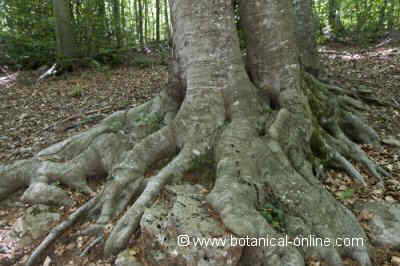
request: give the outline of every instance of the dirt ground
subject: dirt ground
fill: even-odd
[[[122,66],[111,69],[85,70],[49,78],[37,83],[38,74],[34,72],[18,73],[17,81],[0,87],[0,163],[3,164],[30,157],[37,152],[50,145],[93,126],[112,112],[133,107],[144,102],[156,95],[167,82],[167,70],[165,66],[155,66],[144,68]],[[392,47],[370,48],[360,48],[331,44],[321,48],[321,55],[325,70],[324,79],[349,90],[360,87],[373,90],[377,98],[370,103],[365,118],[384,140],[393,137],[400,139],[400,48]],[[392,173],[392,177],[386,179],[384,189],[375,186],[376,180],[363,171],[369,184],[368,188],[360,187],[342,172],[329,171],[325,186],[341,201],[350,208],[356,201],[377,200],[400,203],[400,148],[382,143],[380,148],[363,145],[368,154]],[[48,252],[46,265],[112,265],[114,258],[102,259],[102,245],[94,246],[83,258],[79,256],[85,246],[92,242],[92,238],[78,236],[79,231],[86,225],[76,225],[59,239]],[[0,265],[21,265],[39,242],[29,247],[19,247],[6,237],[15,221],[29,205],[19,201],[19,193],[0,204]],[[376,248],[375,264],[389,266],[393,257],[400,257],[400,253]],[[59,210],[67,216],[89,198],[70,190],[70,195],[76,202],[73,208]],[[101,186],[103,180],[89,180],[93,189]],[[309,265],[324,265],[317,262],[310,262]],[[352,261],[348,260],[345,265],[355,265]]]

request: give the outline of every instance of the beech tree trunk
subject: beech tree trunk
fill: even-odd
[[[315,21],[316,21],[313,10],[313,0],[295,0],[294,3],[296,18],[296,39],[299,50],[300,58],[301,63],[307,72],[314,74],[312,75],[318,76],[320,67],[317,47],[316,36],[316,28]]]
[[[78,189],[85,193],[93,193],[86,183],[86,178],[95,175],[109,175],[102,193],[98,193],[93,200],[77,211],[70,221],[74,221],[81,213],[88,212],[98,221],[86,231],[102,233],[115,217],[121,217],[113,227],[105,243],[105,255],[115,254],[124,249],[132,235],[138,228],[144,212],[152,205],[166,184],[184,182],[183,176],[201,161],[211,161],[216,170],[212,188],[205,199],[219,216],[225,227],[236,236],[265,237],[283,237],[259,212],[259,208],[268,203],[275,204],[285,215],[284,231],[291,237],[314,235],[331,238],[356,237],[368,242],[364,231],[353,214],[333,197],[322,185],[322,167],[340,167],[358,182],[367,185],[366,180],[347,159],[360,162],[379,180],[388,173],[372,162],[353,141],[364,143],[377,143],[377,134],[355,115],[365,105],[343,89],[321,83],[301,65],[295,30],[294,10],[290,0],[248,0],[240,2],[240,14],[247,44],[247,58],[243,61],[231,0],[170,0],[173,44],[174,44],[169,83],[160,96],[139,107],[113,114],[94,128],[46,149],[32,159],[1,167],[0,198],[24,186],[29,186],[22,198],[31,202],[68,204],[70,200],[66,192],[57,187],[50,185],[54,180]],[[240,265],[303,265],[308,258],[315,256],[324,260],[330,265],[343,265],[342,256],[350,257],[362,265],[371,265],[368,245],[349,247],[246,247],[241,255]],[[30,259],[28,265],[33,265],[51,241],[65,228],[65,223],[51,233]],[[144,178],[145,171],[166,158],[167,162],[152,178]]]
[[[70,6],[68,1],[64,0],[53,0],[53,5],[54,13],[56,20],[56,25],[57,47],[57,55],[61,58],[72,58],[78,56],[79,51],[77,46],[75,33],[73,27],[73,19],[72,19]]]

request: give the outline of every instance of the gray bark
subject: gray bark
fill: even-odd
[[[313,0],[294,0],[294,4],[296,17],[296,34],[297,42],[299,50],[301,63],[306,70],[316,76],[318,76],[320,65],[317,47],[316,36],[316,31],[315,20],[313,9]]]
[[[53,0],[53,4],[54,12],[56,19],[56,24],[57,46],[57,53],[59,57],[64,58],[72,58],[78,56],[79,51],[78,48],[73,27],[73,21],[70,8],[69,1],[65,0]]]

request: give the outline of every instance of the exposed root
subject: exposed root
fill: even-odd
[[[335,247],[304,247],[303,254],[306,258],[316,256],[332,265],[343,265],[341,256],[350,256],[361,264],[367,266],[371,265],[368,253],[367,237],[353,214],[334,199],[321,185],[316,178],[311,175],[306,178],[298,173],[278,142],[271,140],[269,136],[258,138],[252,126],[242,121],[238,122],[233,121],[225,130],[217,147],[217,178],[215,186],[207,199],[216,211],[220,213],[222,221],[231,231],[240,236],[261,237],[277,237],[281,235],[273,229],[256,209],[268,202],[278,202],[278,207],[282,209],[287,215],[285,227],[291,237],[308,236],[312,235],[333,240],[342,237],[358,237],[364,240],[365,246],[339,248]],[[269,247],[263,252],[261,247],[257,250],[246,250],[242,260],[252,261],[251,257],[255,256],[266,265],[302,265],[304,259],[293,247]]]
[[[269,225],[257,211],[257,207],[268,202],[278,202],[278,206],[287,214],[285,230],[293,237],[313,235],[317,237],[333,239],[349,237],[362,239],[363,245],[352,247],[303,247],[303,254],[306,258],[316,256],[335,266],[343,265],[342,256],[348,256],[366,266],[370,266],[368,239],[354,215],[331,196],[312,173],[310,163],[302,162],[307,156],[307,150],[293,149],[294,145],[301,146],[299,142],[304,138],[289,129],[288,125],[298,128],[296,115],[286,109],[281,109],[275,117],[275,123],[268,123],[265,137],[258,137],[253,125],[244,119],[237,121],[233,119],[231,123],[225,130],[217,147],[217,178],[215,186],[207,198],[210,203],[220,214],[225,225],[234,233],[243,236],[280,236],[277,232]],[[313,95],[308,94],[312,113],[314,130],[310,141],[315,157],[332,166],[340,167],[351,175],[356,181],[366,185],[366,180],[347,158],[360,162],[376,177],[387,176],[386,172],[370,160],[365,153],[352,140],[369,143],[377,143],[378,135],[357,117],[340,108],[331,92],[324,90],[315,91],[314,86],[312,90]],[[278,265],[289,258],[288,253],[297,254],[288,248],[273,248],[269,247],[262,260],[272,262],[266,265]],[[340,104],[350,103],[352,108],[361,107],[361,102],[347,99]],[[290,258],[293,265],[302,265],[301,255]],[[353,134],[350,141],[347,133],[351,127]],[[276,254],[281,254],[280,259],[276,260]],[[251,256],[255,254],[252,250],[248,252]],[[247,217],[245,221],[240,217]]]
[[[271,141],[266,141],[267,152],[263,151],[258,160],[259,166],[262,170],[264,180],[272,193],[272,197],[279,201],[285,213],[298,218],[286,220],[286,228],[289,234],[294,237],[303,235],[308,237],[311,233],[319,237],[334,239],[340,237],[360,237],[367,243],[367,238],[363,230],[352,213],[335,200],[319,183],[311,184],[296,172],[292,170],[290,162],[285,156],[278,143]],[[371,265],[369,260],[367,244],[357,247],[335,248],[331,247],[327,248],[321,247],[309,248],[305,247],[304,250],[306,257],[315,255],[327,261],[331,265],[342,265],[342,261],[339,255],[346,255],[352,257],[363,265]]]
[[[333,156],[332,161],[333,165],[338,167],[339,169],[340,167],[358,182],[364,185],[365,186],[367,186],[367,184],[364,178],[354,166],[346,159],[340,154],[337,152],[335,152],[331,155]]]
[[[311,142],[311,146],[314,153],[330,166],[340,168],[345,171],[358,182],[366,185],[367,183],[360,173],[351,163],[348,159],[358,162],[365,166],[368,171],[381,182],[383,177],[390,176],[386,171],[368,158],[368,156],[355,142],[367,144],[379,145],[379,137],[375,131],[367,125],[356,115],[346,111],[346,106],[355,106],[348,103],[354,103],[353,98],[343,102],[341,98],[331,92],[346,93],[343,89],[326,85],[322,83],[307,73],[304,73],[305,82],[303,85],[310,101],[310,105],[314,116],[313,124],[314,130]]]
[[[46,250],[52,243],[54,241],[66,230],[72,226],[77,220],[88,212],[96,203],[99,197],[95,197],[83,205],[79,208],[73,213],[64,221],[52,229],[48,235],[35,250],[30,257],[25,266],[34,266],[38,264],[40,258]]]
[[[137,228],[145,209],[149,207],[160,193],[165,184],[169,182],[173,176],[180,176],[191,168],[193,160],[196,155],[193,152],[191,148],[184,148],[179,154],[156,175],[150,179],[142,193],[132,206],[127,210],[122,218],[116,224],[106,242],[105,247],[105,254],[108,255],[114,254],[124,248],[132,234]]]
[[[106,225],[115,214],[117,212],[123,211],[133,195],[138,193],[144,178],[144,174],[148,167],[149,167],[157,161],[163,158],[169,157],[176,151],[176,147],[173,138],[171,130],[169,127],[165,127],[144,139],[134,147],[134,149],[126,153],[122,162],[114,167],[111,174],[113,176],[113,180],[110,184],[105,193],[103,206],[101,214],[96,224]],[[115,208],[118,201],[120,208]]]
[[[220,215],[225,226],[231,231],[240,236],[259,237],[279,237],[283,236],[276,232],[272,227],[257,210],[258,207],[263,206],[266,202],[265,186],[258,168],[256,164],[257,150],[262,144],[258,138],[254,125],[249,124],[247,120],[237,121],[234,120],[225,130],[222,135],[216,150],[217,166],[217,179],[214,187],[210,194],[207,196],[207,200]],[[279,247],[269,247],[247,248],[242,256],[243,265],[304,265],[304,261],[301,255],[295,248],[289,247]]]
[[[104,226],[111,218],[121,214],[126,208],[134,197],[142,191],[145,184],[144,177],[144,171],[158,159],[170,156],[176,152],[175,140],[172,134],[171,127],[167,126],[158,131],[164,114],[172,111],[172,103],[162,110],[160,99],[156,99],[129,111],[115,113],[102,121],[100,125],[86,132],[70,138],[44,150],[31,160],[20,161],[8,166],[0,166],[0,197],[4,197],[22,187],[29,186],[23,195],[23,200],[36,203],[70,205],[72,202],[66,192],[51,183],[56,182],[62,183],[85,193],[94,194],[86,182],[86,178],[95,175],[99,176],[111,175],[113,179],[109,185],[105,185],[105,191],[80,208],[64,222],[54,228],[33,254],[27,265],[33,265],[48,246],[67,228],[73,224],[85,213],[95,213],[101,210],[97,226],[90,228],[99,233]]]
[[[342,115],[339,122],[340,127],[343,131],[349,138],[357,143],[372,144],[378,146],[379,144],[379,136],[372,128],[368,126],[357,116],[345,111],[343,111]]]
[[[66,204],[70,203],[65,193],[50,184],[55,183],[60,183],[71,187],[81,192],[93,194],[86,182],[86,178],[92,176],[104,176],[111,171],[114,166],[123,159],[124,152],[132,148],[137,141],[158,130],[161,120],[169,109],[160,110],[162,99],[159,97],[139,107],[126,111],[120,111],[103,120],[99,125],[86,132],[79,134],[54,145],[38,153],[33,159],[21,161],[5,166],[0,166],[0,199],[21,188],[29,186],[28,190],[24,193],[23,199],[30,202],[57,204]]]
[[[333,94],[338,95],[339,103],[344,105],[343,106],[347,111],[347,108],[355,108],[356,110],[363,111],[368,110],[368,106],[363,103],[369,103],[381,105],[387,105],[375,97],[373,90],[360,88],[348,90],[342,88],[337,86],[328,84],[320,81],[309,73],[305,73],[308,79],[312,80],[315,85],[316,86],[323,89],[323,90],[327,90]]]

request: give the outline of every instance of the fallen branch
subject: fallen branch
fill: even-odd
[[[41,80],[46,78],[47,77],[56,73],[57,72],[56,70],[57,64],[55,64],[57,63],[53,64],[53,66],[43,73],[37,80],[37,82],[41,81]]]
[[[80,255],[80,257],[83,257],[87,255],[87,254],[90,250],[91,249],[99,243],[103,241],[104,241],[105,237],[104,239],[104,234],[102,234],[89,244]]]
[[[108,106],[103,108],[90,111],[87,112],[83,114],[79,114],[70,116],[60,121],[58,121],[46,127],[38,132],[39,133],[41,133],[50,129],[57,126],[57,125],[61,125],[73,120],[80,118],[84,116],[90,115],[96,113],[105,111],[113,108],[113,106]],[[88,119],[90,119],[89,117]]]
[[[31,266],[38,265],[38,261],[40,257],[41,257],[43,253],[52,243],[54,241],[66,230],[73,225],[76,221],[93,207],[96,203],[102,193],[100,193],[96,196],[79,208],[73,213],[64,221],[57,226],[53,228],[46,238],[42,242],[35,250],[30,257],[25,266]]]
[[[10,88],[8,87],[12,86],[13,82],[15,82],[19,73],[20,72],[15,72],[17,73],[9,74],[6,73],[6,76],[0,78],[0,86],[4,86],[6,88]]]

